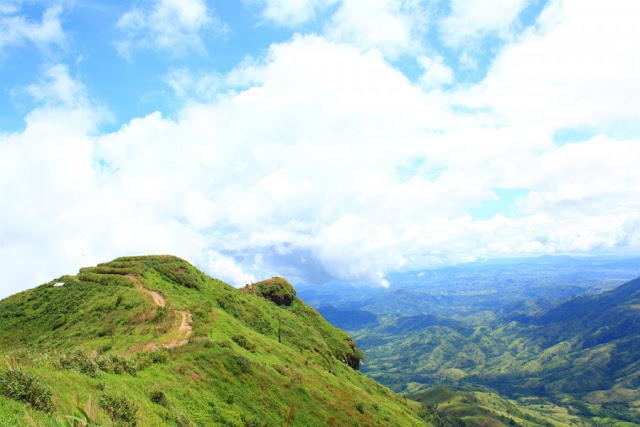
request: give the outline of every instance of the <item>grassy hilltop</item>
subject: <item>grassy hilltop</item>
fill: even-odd
[[[292,426],[327,425],[422,425],[414,405],[357,371],[362,356],[349,335],[329,324],[314,310],[300,300],[287,280],[276,278],[239,290],[204,274],[185,261],[171,256],[123,257],[96,267],[84,268],[76,276],[66,276],[0,301],[0,425],[70,425],[95,422],[101,425],[234,425],[238,426],[285,425],[290,415]]]

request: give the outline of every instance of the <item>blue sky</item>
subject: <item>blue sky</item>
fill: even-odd
[[[636,1],[528,0],[247,0],[230,2],[199,0],[108,1],[2,0],[0,6],[0,258],[2,297],[66,273],[125,254],[170,253],[186,258],[209,273],[237,286],[277,274],[296,282],[319,283],[335,280],[385,287],[387,273],[490,258],[550,254],[637,254],[640,247],[640,144],[640,59],[635,55],[640,7]]]

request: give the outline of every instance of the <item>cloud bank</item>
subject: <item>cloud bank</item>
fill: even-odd
[[[639,135],[618,132],[618,124],[638,123],[640,62],[633,54],[637,32],[626,1],[602,7],[597,3],[551,1],[534,26],[503,47],[481,82],[457,86],[454,73],[442,57],[413,46],[414,23],[404,16],[400,3],[370,6],[368,13],[384,13],[397,20],[397,34],[377,41],[372,30],[348,22],[348,7],[365,7],[347,1],[334,5],[336,11],[322,33],[302,34],[272,45],[263,55],[245,60],[228,72],[194,76],[187,70],[174,71],[168,78],[185,103],[174,117],[155,112],[131,120],[111,132],[97,132],[106,112],[90,100],[85,85],[63,65],[55,64],[28,91],[42,105],[26,115],[24,130],[0,134],[0,237],[0,261],[3,272],[3,296],[91,264],[128,254],[171,253],[184,257],[214,275],[238,286],[278,274],[299,282],[320,283],[334,279],[385,287],[388,271],[453,264],[483,258],[563,253],[637,253],[640,245],[640,173],[635,162],[640,156]],[[424,70],[421,78],[410,79],[391,60],[412,51]],[[558,131],[588,129],[591,135],[574,141],[558,141]],[[300,14],[301,22],[309,18],[307,9],[279,11],[283,4],[270,1],[266,10]],[[186,27],[198,32],[206,22],[201,9]],[[476,31],[505,30],[480,20]],[[157,2],[143,17],[150,20],[165,3]],[[515,1],[507,14],[513,17],[523,5]],[[453,8],[450,19],[470,13]],[[210,87],[206,96],[194,96]],[[155,27],[145,26],[152,37]]]

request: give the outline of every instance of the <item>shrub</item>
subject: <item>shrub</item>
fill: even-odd
[[[251,364],[250,360],[245,357],[241,355],[234,355],[233,358],[235,364],[239,369],[242,373],[246,373],[250,371],[251,365]]]
[[[104,394],[100,398],[99,403],[99,407],[105,410],[114,423],[121,423],[125,425],[134,426],[137,424],[137,413],[138,409],[136,405],[123,396],[112,396]]]
[[[153,403],[157,404],[166,408],[169,408],[170,406],[169,402],[166,396],[162,391],[155,389],[151,391],[150,395],[150,399]]]
[[[75,370],[91,377],[97,377],[100,371],[117,374],[129,373],[130,375],[135,376],[139,368],[135,360],[116,355],[100,356],[93,354],[88,354],[79,349],[71,353],[63,355],[56,363],[58,368],[68,370]]]
[[[58,360],[57,366],[62,369],[69,370],[74,370],[95,378],[98,374],[100,369],[95,357],[80,350],[78,350],[64,355]]]
[[[10,369],[0,376],[0,394],[13,399],[29,404],[34,408],[46,412],[53,412],[52,394],[50,390],[47,386],[43,385],[34,377],[28,375],[19,370]]]
[[[159,273],[168,279],[182,286],[193,289],[200,290],[202,287],[204,281],[198,272],[193,269],[189,264],[182,260],[177,259],[169,260],[168,259],[156,261],[156,260],[147,259],[146,262]]]
[[[264,425],[259,419],[252,415],[243,413],[241,415],[242,424],[246,427],[259,427],[263,425]]]
[[[153,351],[147,354],[151,362],[155,364],[166,363],[169,359],[169,355],[167,351],[165,350],[160,350],[156,351]]]
[[[175,421],[178,426],[183,427],[189,427],[193,426],[192,422],[190,420],[185,414],[181,413],[179,413],[176,417]]]
[[[77,276],[80,281],[87,282],[97,283],[106,286],[114,286],[133,287],[134,283],[129,279],[123,276],[116,274],[100,274],[92,272],[90,268],[83,268]]]
[[[237,334],[232,337],[233,341],[245,349],[255,354],[256,348],[255,344],[248,339],[243,335],[239,334]]]
[[[160,323],[166,318],[167,312],[167,308],[165,307],[157,307],[156,310],[156,316],[154,320],[156,323]]]
[[[285,279],[281,277],[274,277],[252,285],[247,285],[246,287],[240,289],[248,293],[259,295],[266,299],[272,301],[278,305],[283,305],[290,306],[295,298],[296,292],[290,283]]]
[[[228,306],[229,305],[226,299],[222,297],[218,297],[217,300],[218,304],[221,308],[226,310],[226,309]]]
[[[98,361],[99,369],[103,371],[109,373],[120,374],[128,373],[133,376],[135,376],[138,370],[138,364],[133,360],[126,358],[114,354],[102,358]]]

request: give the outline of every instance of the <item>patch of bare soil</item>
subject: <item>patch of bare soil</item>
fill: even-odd
[[[153,291],[143,288],[141,284],[138,281],[137,277],[131,274],[129,274],[124,277],[126,277],[133,281],[136,285],[136,289],[140,290],[146,293],[151,296],[154,302],[157,306],[164,307],[166,306],[166,302],[162,296],[157,292]]]
[[[189,342],[189,337],[192,332],[192,315],[185,311],[175,311],[182,316],[182,319],[179,328],[179,334],[178,338],[174,339],[170,343],[158,345],[150,341],[144,348],[146,350],[156,350],[160,348],[164,348],[168,349],[185,345]],[[125,276],[135,283],[136,289],[150,295],[157,306],[165,308],[166,304],[164,297],[157,292],[146,289],[139,283],[138,278],[131,274]]]

